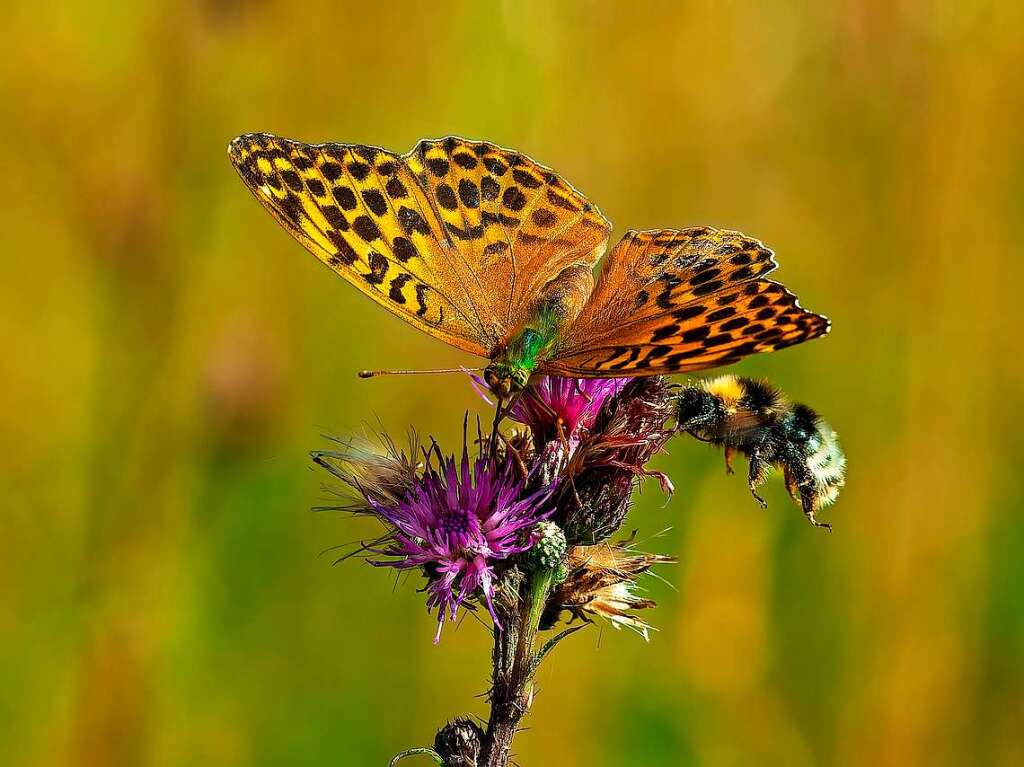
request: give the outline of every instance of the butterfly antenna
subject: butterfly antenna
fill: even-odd
[[[459,373],[480,371],[484,368],[473,368],[460,367],[456,368],[434,369],[408,370],[361,370],[357,373],[359,378],[366,379],[391,375],[441,374],[448,373]]]

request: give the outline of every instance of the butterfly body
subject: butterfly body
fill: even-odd
[[[557,174],[520,153],[483,142],[452,137],[421,141],[405,156],[375,147],[347,144],[306,144],[266,134],[246,134],[231,142],[228,155],[245,183],[276,220],[314,255],[366,295],[419,329],[460,349],[488,359],[484,379],[499,396],[519,391],[534,374],[603,378],[686,372],[728,364],[748,355],[783,348],[826,333],[828,320],[801,308],[794,295],[765,276],[776,267],[772,251],[739,232],[703,227],[628,232],[605,258],[596,282],[593,270],[606,248],[612,226],[596,207]]]
[[[507,345],[497,351],[495,356],[484,370],[483,379],[496,395],[506,397],[525,388],[536,369],[543,354],[550,349],[557,337],[557,328],[545,311],[537,316],[536,322],[524,328],[511,339]]]
[[[490,364],[484,369],[484,380],[496,395],[505,396],[523,390],[532,375],[542,369],[546,361],[556,355],[557,346],[565,331],[581,312],[593,288],[593,278],[588,268],[577,268],[567,270],[555,278],[544,287],[524,326],[516,331],[507,342],[492,352]]]

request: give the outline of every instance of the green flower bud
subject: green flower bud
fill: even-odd
[[[545,521],[537,524],[533,529],[533,533],[538,539],[531,549],[526,554],[526,561],[534,570],[556,570],[563,563],[567,549],[567,543],[565,535],[561,528],[553,522]]]

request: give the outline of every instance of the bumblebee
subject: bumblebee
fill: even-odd
[[[736,452],[748,458],[748,483],[752,495],[764,509],[768,505],[757,493],[758,487],[765,483],[772,468],[782,470],[788,492],[812,524],[831,530],[831,525],[817,520],[816,513],[836,500],[844,483],[846,461],[833,429],[806,405],[791,403],[781,391],[764,382],[748,378],[727,375],[693,384],[682,389],[677,401],[677,428],[700,440],[724,448],[727,473],[733,473],[731,461]]]

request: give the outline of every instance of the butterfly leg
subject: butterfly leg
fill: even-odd
[[[504,403],[504,399],[498,395],[495,411],[494,419],[492,425],[492,431],[489,440],[489,446],[492,460],[497,463],[497,456],[499,429],[500,423],[504,416],[502,411]]]
[[[529,472],[521,455],[517,449],[513,446],[511,442],[505,434],[498,432],[498,436],[505,445],[507,451],[513,455],[514,457],[523,479],[527,479]]]
[[[564,423],[560,417],[556,422],[556,432],[565,456],[568,458],[570,454],[570,446],[564,427]]]

